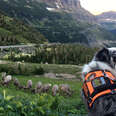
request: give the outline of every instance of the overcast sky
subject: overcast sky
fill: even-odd
[[[81,5],[86,9],[92,13],[96,15],[97,14],[99,14],[103,12],[110,11],[116,11],[116,0],[79,0],[81,1]]]

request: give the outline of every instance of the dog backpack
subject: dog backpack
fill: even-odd
[[[86,77],[85,75],[85,80],[83,86],[82,85],[82,90],[88,105],[88,108],[91,108],[93,104],[96,99],[102,96],[104,96],[108,94],[112,94],[116,93],[116,78],[111,72],[104,70],[98,70],[94,71],[87,73]]]

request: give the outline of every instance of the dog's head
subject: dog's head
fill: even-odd
[[[115,47],[113,48],[104,48],[97,52],[94,58],[94,60],[103,62],[107,63],[113,68],[115,68],[116,62],[116,48]]]

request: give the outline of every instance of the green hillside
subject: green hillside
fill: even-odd
[[[115,37],[109,32],[103,29],[99,26],[87,23],[87,21],[83,22],[78,21],[73,19],[70,14],[67,13],[62,11],[63,12],[56,12],[52,11],[52,12],[47,10],[46,8],[49,7],[44,3],[40,3],[35,0],[19,0],[21,1],[15,0],[6,0],[8,1],[1,0],[0,3],[0,10],[1,10],[9,16],[22,20],[26,23],[38,29],[49,41],[50,42],[70,43],[72,43],[76,42],[81,43],[88,44],[92,42],[93,42],[96,44],[98,40],[102,42],[101,43],[105,41],[106,40],[115,40]]]
[[[45,37],[39,32],[35,29],[27,25],[26,25],[22,22],[9,17],[5,15],[2,14],[4,13],[0,13],[0,45],[6,45],[26,43],[42,43],[46,41],[47,41]]]

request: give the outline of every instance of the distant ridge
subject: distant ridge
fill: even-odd
[[[114,11],[108,11],[110,12],[105,12],[101,14],[96,16],[98,21],[102,26],[108,30],[115,30],[116,28],[116,12]]]

